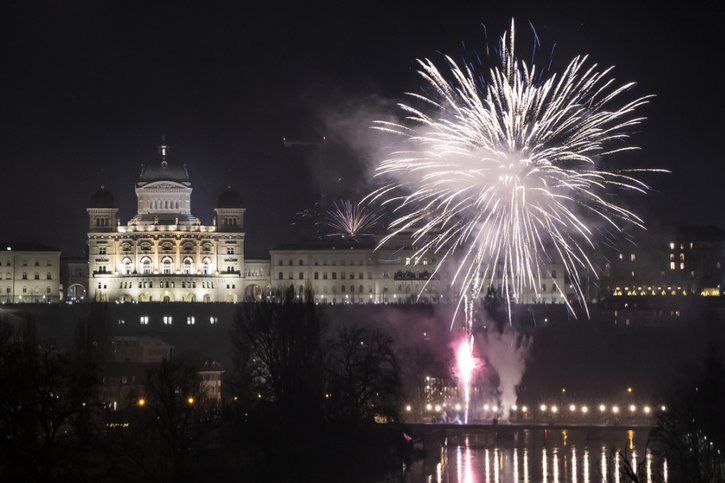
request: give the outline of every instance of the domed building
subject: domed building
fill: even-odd
[[[192,184],[186,167],[173,161],[168,155],[169,147],[163,142],[159,147],[159,157],[156,162],[143,166],[135,187],[137,202],[137,213],[124,226],[119,218],[113,195],[103,187],[92,194],[87,211],[89,216],[89,276],[88,299],[97,301],[117,302],[235,302],[241,300],[245,291],[244,235],[244,211],[239,193],[229,188],[220,195],[212,226],[202,225],[191,209]]]

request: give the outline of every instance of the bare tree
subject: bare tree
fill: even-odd
[[[392,419],[397,419],[401,385],[398,360],[393,350],[393,343],[391,338],[379,331],[355,326],[341,329],[334,341],[330,369],[332,373],[330,390],[337,416],[348,422],[363,422],[370,421],[377,416]]]

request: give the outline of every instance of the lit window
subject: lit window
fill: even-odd
[[[140,319],[140,324],[143,325],[148,325],[149,321],[149,317],[147,316],[141,316]]]
[[[163,316],[163,323],[166,325],[171,325],[173,321],[172,317],[170,316]]]
[[[669,245],[670,249],[674,250],[675,248],[675,243],[673,242],[672,241]]]
[[[150,274],[151,272],[151,261],[149,258],[145,258],[141,260],[142,268],[142,273],[145,274]]]
[[[167,257],[162,260],[162,273],[165,274],[171,274],[172,272],[172,259]]]
[[[676,269],[676,265],[674,261],[671,261],[670,264],[670,270],[674,270]]]
[[[187,325],[194,325],[195,323],[195,317],[193,316],[187,316]]]
[[[191,258],[185,258],[183,262],[183,273],[188,275],[192,273],[192,264],[193,262]]]
[[[125,320],[123,319],[118,319],[117,321],[118,325],[123,325],[125,324]]]
[[[202,270],[203,274],[208,275],[211,273],[211,262],[209,258],[204,258],[202,262]]]
[[[636,257],[634,253],[633,253],[631,254],[630,255],[630,261],[633,262],[636,260]]]
[[[213,325],[217,324],[218,322],[218,317],[214,316],[211,316],[210,319],[210,324]]]

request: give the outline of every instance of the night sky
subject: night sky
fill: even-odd
[[[694,3],[680,3],[678,8],[627,6],[581,1],[568,6],[538,0],[530,6],[511,2],[440,2],[427,8],[423,2],[294,2],[286,3],[250,2],[68,1],[46,2],[3,2],[0,6],[0,160],[2,167],[0,240],[46,243],[74,256],[84,250],[87,221],[85,210],[90,194],[102,183],[115,194],[124,222],[135,212],[134,185],[142,163],[156,163],[156,146],[165,133],[173,158],[187,164],[194,187],[192,211],[208,224],[218,192],[230,184],[242,193],[247,209],[247,256],[262,256],[269,247],[296,237],[295,213],[315,202],[323,191],[333,198],[362,194],[377,149],[367,123],[379,114],[386,115],[405,90],[417,90],[416,57],[440,58],[440,52],[468,59],[485,50],[484,24],[491,47],[515,16],[520,34],[519,52],[529,58],[532,48],[530,22],[534,25],[542,46],[536,54],[537,62],[547,63],[554,43],[553,68],[563,67],[574,54],[587,53],[601,66],[615,65],[618,82],[638,81],[632,96],[655,94],[653,101],[640,112],[648,118],[633,139],[643,150],[617,161],[623,164],[667,168],[674,174],[646,178],[659,192],[637,200],[636,208],[648,221],[724,225],[722,152],[724,97],[723,14]],[[280,138],[315,141],[326,135],[327,144],[284,147]]]

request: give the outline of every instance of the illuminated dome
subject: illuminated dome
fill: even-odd
[[[106,190],[104,186],[102,186],[92,194],[90,199],[89,206],[91,208],[116,208],[114,197],[110,191]]]
[[[219,208],[242,208],[242,202],[241,195],[235,190],[228,186],[226,190],[221,193],[218,199],[217,206]]]
[[[160,162],[157,164],[142,165],[142,168],[137,186],[142,186],[146,184],[161,181],[169,181],[183,184],[187,186],[191,186],[189,174],[186,169],[185,165],[175,163],[170,161],[168,157],[169,146],[165,143],[165,139],[162,139],[162,143],[159,147]]]
[[[165,160],[159,164],[147,165],[143,165],[139,180],[139,185],[159,181],[169,181],[186,184],[191,182],[185,166],[170,163]]]

